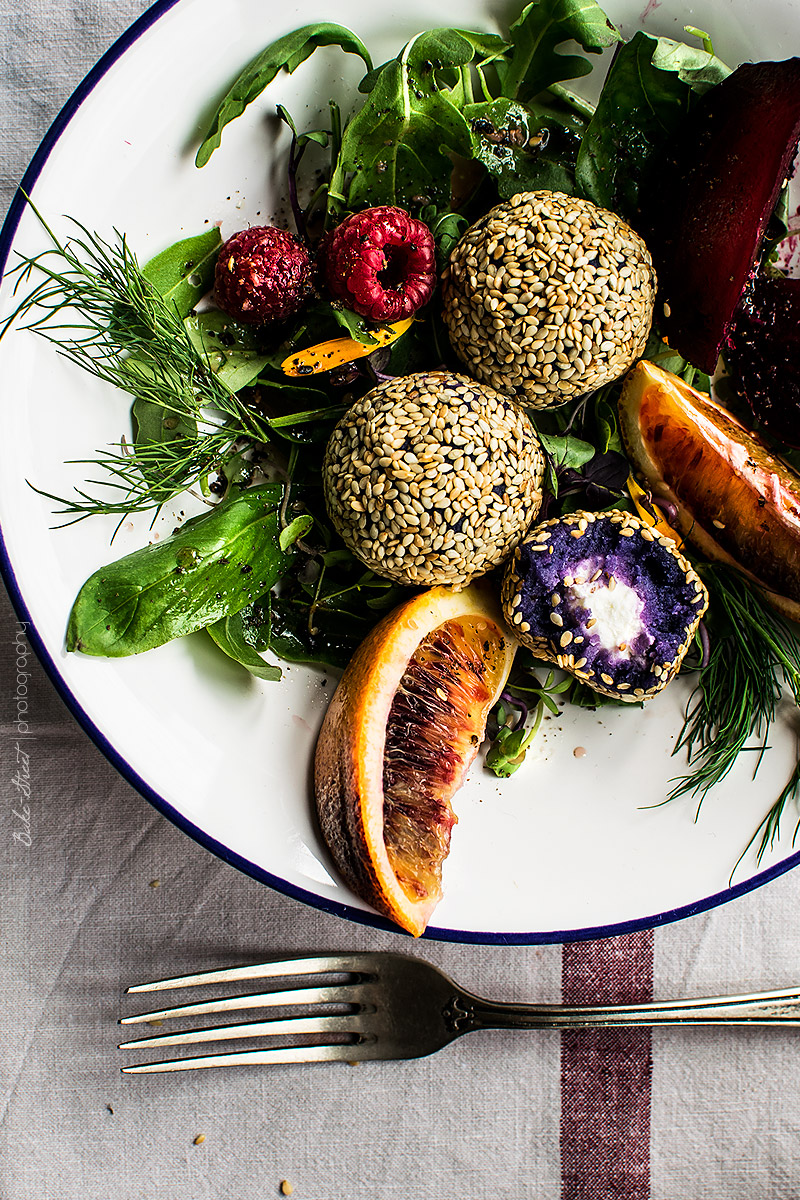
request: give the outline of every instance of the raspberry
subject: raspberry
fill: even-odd
[[[426,225],[399,208],[381,206],[367,209],[346,219],[321,243],[319,263],[329,292],[355,312],[374,322],[392,322],[412,315],[431,299],[436,280],[435,251],[432,236]]]
[[[257,325],[286,318],[299,310],[311,293],[311,262],[306,248],[288,231],[271,226],[249,228],[234,234],[222,247],[217,263],[215,275],[215,296],[220,308],[243,323]]]

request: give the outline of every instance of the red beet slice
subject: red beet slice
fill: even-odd
[[[733,313],[754,267],[765,230],[792,164],[800,134],[800,57],[784,61],[745,64],[701,97],[679,130],[672,155],[651,192],[652,198],[643,214],[650,231],[649,243],[666,307],[663,328],[671,346],[696,366],[713,373]]]
[[[787,445],[800,448],[800,280],[759,274],[748,289],[730,327],[725,356],[738,390],[756,417],[770,434]]]

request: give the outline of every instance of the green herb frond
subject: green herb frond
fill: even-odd
[[[61,511],[79,518],[93,514],[148,510],[161,506],[213,469],[228,446],[237,439],[263,440],[265,434],[256,415],[202,362],[179,315],[145,277],[124,235],[115,230],[112,243],[72,221],[79,233],[62,243],[37,213],[53,244],[44,251],[21,261],[13,270],[16,294],[33,283],[11,315],[0,324],[0,338],[14,322],[55,344],[60,354],[86,372],[158,409],[177,428],[173,440],[155,446],[139,438],[134,445],[123,442],[98,454],[95,464],[104,468],[110,477],[100,485],[120,491],[116,501],[75,488],[74,497],[53,497],[64,505]]]
[[[750,750],[757,755],[753,775],[757,772],[785,684],[796,704],[800,704],[800,640],[788,623],[769,607],[759,592],[734,570],[718,566],[705,566],[700,570],[711,594],[711,647],[707,665],[698,668],[698,683],[687,705],[684,722],[674,753],[686,750],[690,771],[677,780],[668,800],[689,794],[698,798],[698,808],[708,791],[726,777],[741,752]],[[782,811],[789,800],[796,795],[800,781],[798,766],[754,837],[764,830],[758,859],[776,839]],[[757,745],[747,745],[757,738]]]
[[[781,821],[787,804],[797,800],[800,789],[800,758],[785,786],[757,829],[734,866],[732,876],[751,847],[758,841],[758,847],[755,860],[760,863],[765,853],[773,848],[780,837]],[[800,827],[800,815],[799,813],[792,839],[792,848],[794,849]]]
[[[62,523],[67,526],[92,515],[125,515],[136,512],[158,511],[174,497],[219,468],[221,460],[233,444],[230,434],[221,428],[217,434],[206,434],[201,441],[186,446],[179,443],[145,444],[134,447],[124,440],[96,453],[95,459],[67,460],[67,465],[99,468],[106,473],[102,478],[87,477],[84,487],[75,487],[71,496],[65,497],[42,489],[29,481],[32,490],[59,505],[55,513],[73,518]]]

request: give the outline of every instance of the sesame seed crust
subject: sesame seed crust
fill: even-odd
[[[459,589],[505,560],[540,510],[544,459],[539,440],[526,414],[514,401],[483,384],[451,372],[435,371],[399,377],[380,384],[353,405],[334,429],[325,452],[322,472],[327,511],[337,531],[353,554],[378,574],[416,587],[443,584]]]
[[[585,200],[560,193],[538,191],[519,194],[492,209],[466,232],[452,253],[442,279],[443,316],[455,352],[474,377],[537,408],[553,407],[620,377],[644,352],[652,320],[656,283],[654,267],[645,243],[620,217]]]

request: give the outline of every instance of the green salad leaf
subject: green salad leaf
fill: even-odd
[[[372,65],[369,52],[357,36],[339,24],[319,23],[305,26],[276,40],[254,57],[241,72],[218,105],[196,155],[196,165],[201,168],[208,162],[212,154],[220,145],[222,131],[227,124],[241,115],[252,101],[256,99],[282,69],[292,74],[319,46],[339,45],[345,52],[360,56],[369,71]]]
[[[575,41],[587,52],[596,53],[622,40],[622,36],[595,0],[539,0],[527,6],[510,29],[512,50],[507,60],[497,64],[503,95],[524,102],[537,96],[552,84],[583,77],[591,72],[592,64],[581,55],[559,53],[559,47],[566,41]]]
[[[595,447],[590,443],[569,434],[563,435],[551,435],[539,432],[539,439],[548,456],[555,467],[578,470],[595,456]]]
[[[578,144],[578,134],[585,125],[579,119],[563,116],[544,106],[525,106],[514,100],[502,99],[466,105],[464,112],[473,135],[473,154],[495,180],[500,199],[509,199],[520,191],[544,189],[574,194],[574,168]]]
[[[199,301],[212,288],[216,263],[222,241],[219,229],[215,227],[197,236],[177,241],[145,264],[142,268],[143,277],[154,286],[163,298],[174,307],[179,317],[185,318]]]
[[[214,642],[229,658],[238,663],[254,676],[272,682],[278,682],[282,677],[282,672],[279,667],[266,661],[251,644],[247,635],[247,625],[241,612],[226,617],[208,626],[206,631]]]
[[[197,420],[187,412],[172,411],[160,404],[138,395],[134,400],[131,409],[134,445],[140,453],[140,471],[153,487],[157,487],[164,477],[164,463],[170,451],[181,457],[189,453],[197,440]],[[152,453],[161,450],[160,454]]]
[[[639,32],[618,51],[605,82],[594,116],[583,138],[578,156],[576,177],[579,193],[601,206],[612,210],[635,223],[639,208],[639,192],[644,183],[657,186],[655,175],[658,164],[696,95],[700,95],[729,74],[729,68],[706,50]]]
[[[269,355],[261,352],[257,336],[253,328],[237,324],[226,314],[217,310],[208,310],[187,317],[184,322],[187,333],[203,365],[233,392],[237,392],[253,383],[269,360]]]
[[[69,618],[66,643],[68,650],[111,657],[137,654],[217,622],[237,612],[270,589],[287,568],[291,559],[279,547],[282,484],[271,484],[236,494],[189,521],[164,542],[150,544],[95,572],[80,589]]]
[[[471,155],[471,137],[467,122],[446,88],[441,88],[437,73],[460,69],[472,60],[475,50],[468,40],[453,30],[435,30],[419,35],[405,46],[399,55],[375,72],[366,101],[344,129],[339,157],[329,189],[329,206],[356,209],[370,205],[389,204],[409,208],[415,203],[434,203],[444,208],[450,198],[451,154]]]

